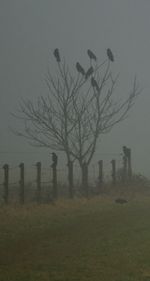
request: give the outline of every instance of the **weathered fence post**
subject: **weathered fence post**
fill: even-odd
[[[53,176],[52,180],[53,184],[53,193],[52,191],[53,195],[53,199],[56,200],[58,196],[57,183],[57,168],[58,158],[57,156],[53,151],[52,156],[52,160],[53,162],[51,168],[52,166]]]
[[[37,170],[37,177],[36,181],[37,185],[37,203],[41,203],[41,162],[37,162],[36,164]]]
[[[115,185],[116,183],[116,160],[112,159],[111,163],[112,165],[112,184]]]
[[[20,203],[23,204],[24,204],[24,163],[20,163],[19,167],[20,169],[20,182],[19,180],[20,188]]]
[[[123,157],[123,178],[122,176],[123,182],[125,182],[127,181],[127,159],[125,155]]]
[[[126,182],[127,180],[127,171],[128,163],[127,158],[128,160],[127,153],[127,147],[125,146],[123,146],[123,154],[124,152],[123,157],[123,178],[122,176],[123,182]]]
[[[128,177],[130,181],[132,178],[132,171],[131,158],[131,150],[132,149],[128,148]]]
[[[4,197],[3,195],[4,199],[4,201],[7,205],[8,202],[9,192],[9,166],[10,165],[6,164],[3,166],[4,172]]]
[[[132,172],[131,161],[131,149],[126,147],[127,146],[123,146],[124,158],[124,168],[125,180],[131,180],[132,176]]]
[[[69,189],[69,197],[72,198],[73,198],[73,189],[74,185],[73,180],[73,163],[74,162],[70,161],[68,163],[68,175]]]
[[[88,179],[88,166],[86,162],[84,162],[82,166],[82,184],[85,196],[88,197],[89,196],[89,192]]]
[[[98,165],[98,176],[99,188],[99,192],[100,192],[102,187],[103,181],[103,160],[99,160]]]

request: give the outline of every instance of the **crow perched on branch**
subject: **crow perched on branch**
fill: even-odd
[[[83,75],[85,75],[85,72],[83,68],[78,61],[76,64],[76,67],[77,71]]]
[[[92,59],[96,61],[97,59],[96,55],[89,49],[88,48],[87,53],[90,59]]]
[[[94,70],[92,66],[87,70],[85,77],[86,80],[87,78],[88,80],[89,76],[91,76],[94,71]]]
[[[59,52],[58,48],[56,48],[53,53],[55,57],[57,62],[60,62],[61,61]]]
[[[99,91],[99,87],[97,82],[92,76],[91,80],[91,84],[94,89],[95,87],[97,91]]]
[[[107,51],[107,55],[109,60],[113,62],[114,62],[114,57],[111,50],[108,48]]]

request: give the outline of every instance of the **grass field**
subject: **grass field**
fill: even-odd
[[[4,207],[0,208],[0,281],[46,281],[50,280],[55,281],[101,281],[130,281],[150,280],[150,198],[132,200],[123,205],[116,204],[113,199],[107,198],[103,199],[99,198],[88,200],[61,201],[54,205]]]

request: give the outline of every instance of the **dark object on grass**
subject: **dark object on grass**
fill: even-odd
[[[119,204],[124,204],[128,202],[126,199],[120,198],[118,198],[114,201]]]

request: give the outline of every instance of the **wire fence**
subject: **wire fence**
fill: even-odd
[[[38,201],[38,197],[39,195],[43,202],[52,200],[54,195],[54,188],[56,188],[56,183],[54,184],[54,174],[53,165],[44,165],[40,162],[41,167],[39,171],[37,168],[37,163],[30,165],[24,165],[24,163],[20,163],[19,165],[13,165],[5,164],[0,166],[0,202],[19,202]],[[68,197],[68,187],[69,183],[68,178],[68,168],[66,164],[62,166],[59,162],[56,170],[57,174],[57,179],[58,197]],[[97,187],[100,179],[100,171],[99,162],[91,164],[88,168],[88,183],[91,189],[91,190]],[[74,195],[79,195],[81,191],[82,181],[82,177],[81,168],[75,162],[73,165],[73,175]],[[103,181],[108,182],[113,180],[112,160],[108,156],[103,163]],[[122,166],[122,154],[116,154],[116,158],[115,163],[116,169],[120,169]]]

